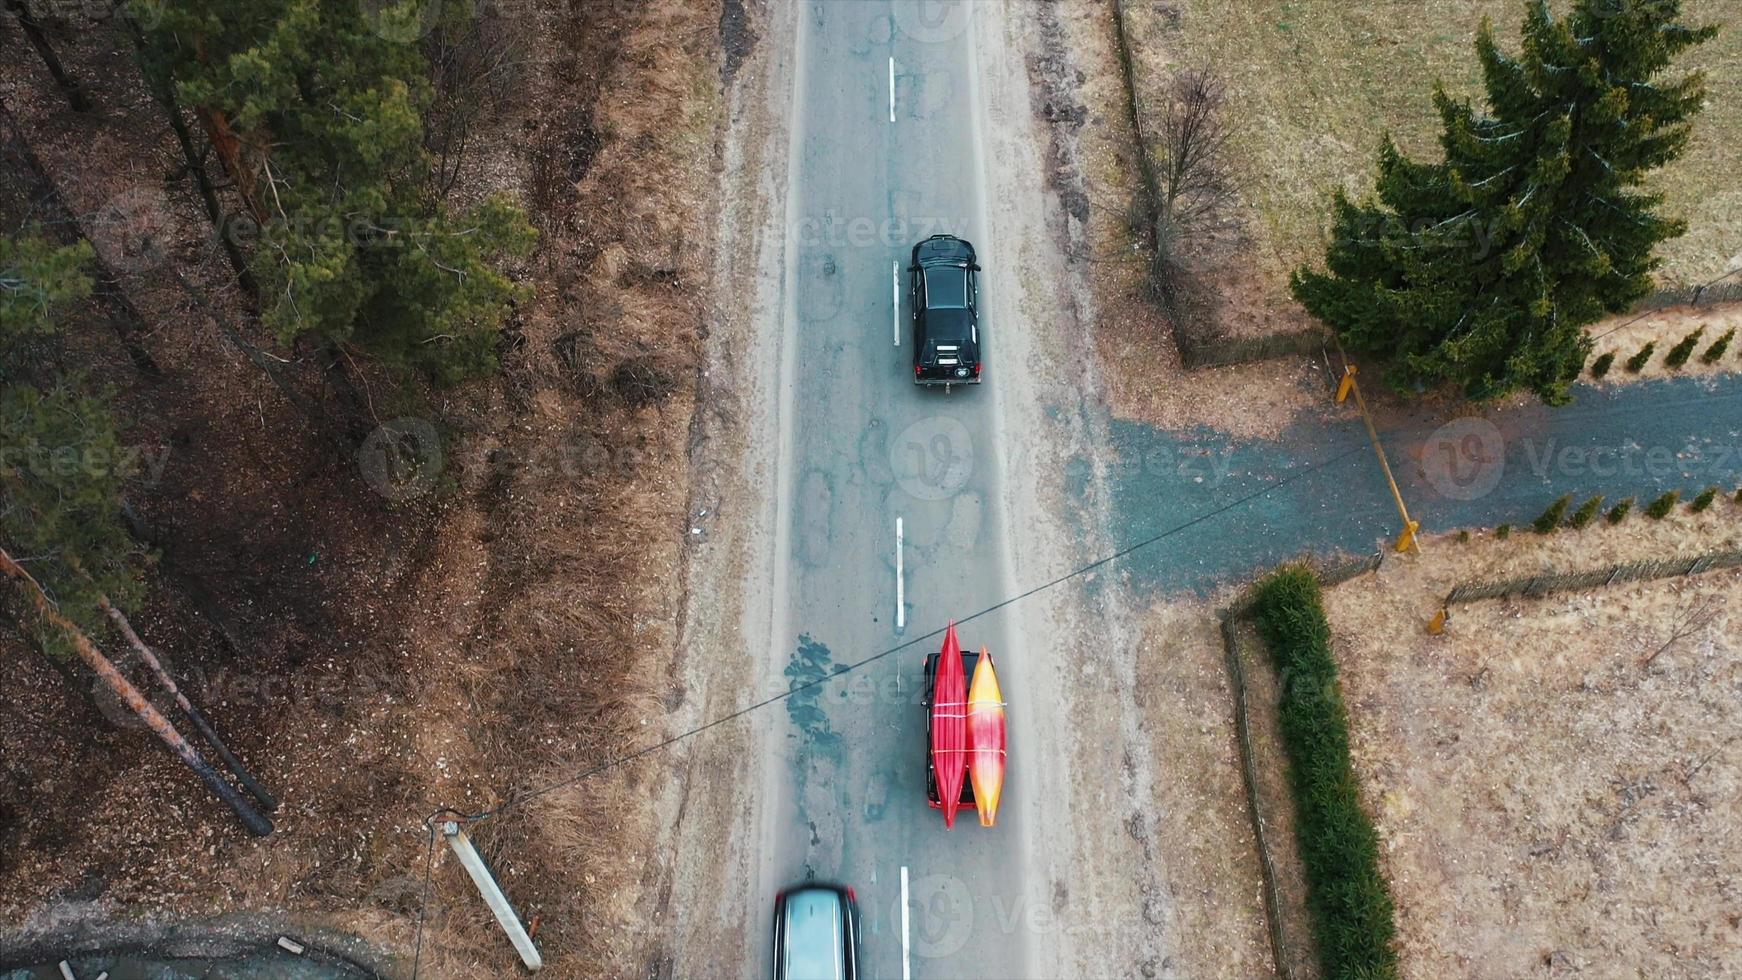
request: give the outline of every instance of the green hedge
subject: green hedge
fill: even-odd
[[[1308,886],[1308,903],[1323,976],[1329,980],[1383,980],[1397,976],[1392,898],[1379,866],[1378,835],[1360,803],[1358,783],[1350,761],[1348,723],[1317,579],[1304,566],[1288,566],[1279,570],[1256,586],[1254,616],[1282,680],[1281,736],[1289,761],[1290,784],[1296,811],[1296,832]]]

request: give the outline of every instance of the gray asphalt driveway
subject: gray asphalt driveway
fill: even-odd
[[[1634,495],[1641,506],[1657,493],[1678,488],[1687,496],[1711,484],[1733,492],[1742,481],[1742,377],[1726,376],[1706,380],[1676,379],[1605,388],[1578,387],[1574,405],[1555,409],[1538,404],[1447,421],[1416,413],[1381,419],[1382,439],[1412,515],[1430,532],[1531,522],[1559,494],[1604,495],[1611,501]],[[1317,420],[1292,427],[1277,440],[1237,441],[1211,431],[1178,434],[1123,421],[1113,423],[1113,496],[1124,525],[1120,540],[1129,547],[1190,521],[1200,521],[1129,555],[1121,564],[1138,588],[1204,591],[1302,553],[1367,552],[1399,531],[1399,520],[1363,428],[1350,409],[1343,422],[1327,425]]]

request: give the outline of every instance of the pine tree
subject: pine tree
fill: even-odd
[[[263,0],[238,6],[225,0],[149,0],[140,7],[148,72],[173,82],[175,98],[196,114],[250,217],[223,231],[246,242],[261,290],[264,320],[285,343],[307,336],[324,345],[352,345],[390,364],[419,367],[442,379],[455,380],[493,368],[496,330],[525,292],[497,268],[504,258],[529,252],[535,234],[521,211],[503,198],[491,198],[461,214],[450,213],[442,202],[435,160],[427,148],[425,118],[431,96],[428,64],[416,42],[418,24],[399,22],[423,8],[419,3],[394,3],[375,15],[355,0]]]
[[[1671,81],[1657,80],[1679,53],[1716,33],[1680,23],[1680,0],[1576,0],[1568,17],[1557,18],[1545,0],[1528,0],[1520,56],[1503,53],[1485,21],[1477,41],[1488,103],[1486,114],[1436,88],[1443,161],[1412,162],[1387,138],[1380,149],[1375,199],[1357,203],[1340,194],[1334,204],[1335,231],[1323,271],[1298,269],[1290,283],[1296,297],[1351,349],[1391,360],[1394,385],[1456,382],[1472,397],[1487,398],[1524,387],[1551,403],[1563,403],[1591,348],[1583,328],[1607,314],[1623,311],[1652,290],[1653,246],[1684,231],[1682,223],[1657,214],[1661,196],[1640,189],[1648,173],[1681,155],[1705,92],[1699,72]]]
[[[91,294],[92,284],[85,267],[93,255],[87,242],[61,248],[29,234],[15,239],[0,239],[0,408],[0,542],[29,557],[33,575],[81,628],[100,629],[104,619],[95,600],[106,593],[119,605],[130,609],[140,590],[134,560],[138,549],[117,519],[121,490],[135,456],[123,449],[104,396],[83,391],[78,379],[43,372],[26,357],[23,342],[54,335],[67,307]]]
[[[17,237],[0,237],[0,349],[9,349],[12,345],[29,338],[45,336],[57,330],[53,314],[66,306],[89,297],[92,292],[92,281],[84,269],[94,255],[91,245],[83,240],[72,246],[55,246],[31,228]]]

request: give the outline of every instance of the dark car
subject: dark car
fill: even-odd
[[[976,255],[973,246],[965,240],[940,233],[915,244],[909,269],[913,335],[914,383],[924,385],[979,384],[983,378],[982,345],[978,320]]]
[[[855,894],[850,887],[812,882],[784,890],[776,896],[774,916],[774,980],[856,980],[858,973],[858,917]]]

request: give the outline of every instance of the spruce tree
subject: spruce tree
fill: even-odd
[[[1551,404],[1564,402],[1591,348],[1583,328],[1606,315],[1623,311],[1652,290],[1653,246],[1684,231],[1683,223],[1658,214],[1662,196],[1641,189],[1649,173],[1681,155],[1705,92],[1701,76],[1659,79],[1679,53],[1716,33],[1680,22],[1680,0],[1576,0],[1568,16],[1558,18],[1545,0],[1528,0],[1520,55],[1503,53],[1485,20],[1476,44],[1486,91],[1486,113],[1436,87],[1443,159],[1433,164],[1410,160],[1387,138],[1380,147],[1375,198],[1357,203],[1339,193],[1324,271],[1302,268],[1291,279],[1293,294],[1352,350],[1388,359],[1396,386],[1453,382],[1478,399],[1527,388]]]
[[[358,0],[262,0],[240,5],[224,0],[145,0],[138,9],[146,71],[171,83],[177,100],[196,114],[251,218],[224,230],[250,250],[267,324],[287,343],[305,335],[327,345],[351,345],[386,362],[419,367],[444,380],[455,380],[493,368],[495,332],[524,291],[500,272],[501,260],[530,251],[535,234],[520,209],[499,196],[456,214],[442,201],[435,162],[426,145],[426,115],[431,97],[428,63],[416,42],[418,2],[392,3],[375,13]]]

